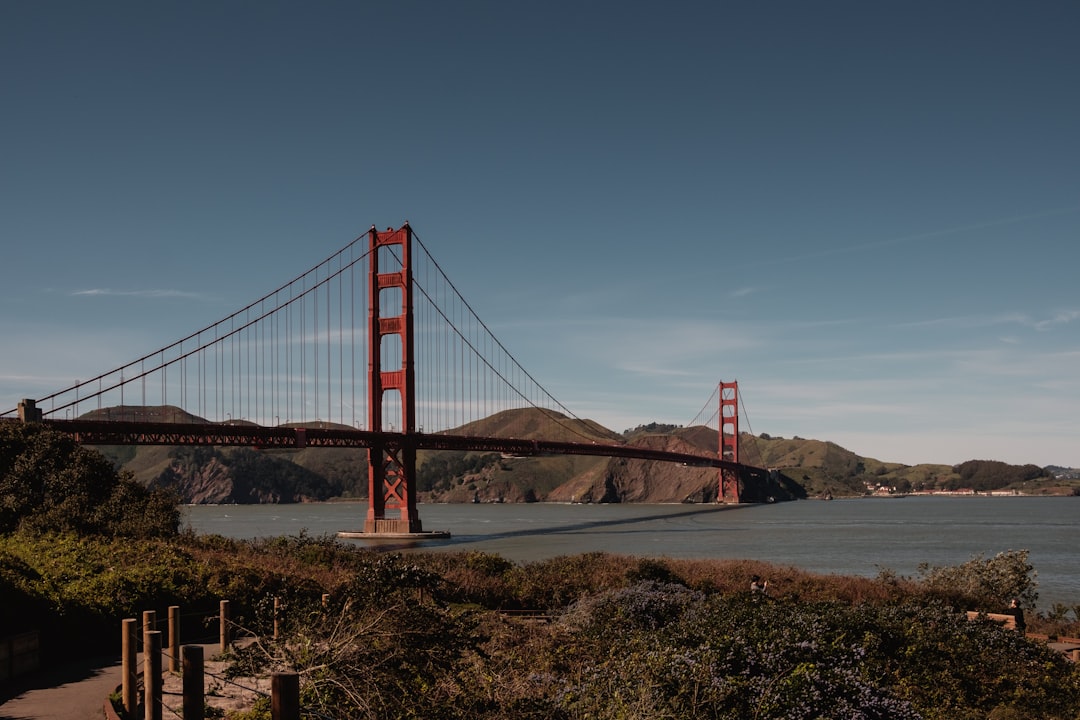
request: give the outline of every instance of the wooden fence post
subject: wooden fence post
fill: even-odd
[[[156,630],[156,611],[152,610],[147,610],[143,612],[142,619],[142,629],[144,648],[145,651],[146,634],[151,631]]]
[[[168,611],[169,653],[169,671],[174,673],[179,671],[180,667],[179,662],[179,641],[180,637],[179,616],[179,606],[169,606]]]
[[[144,672],[143,677],[144,691],[145,720],[162,720],[162,691],[161,632],[156,630],[144,633]]]
[[[129,618],[122,621],[122,703],[127,716],[134,719],[137,708],[138,698],[137,658],[139,643],[138,618]]]
[[[183,650],[183,671],[182,676],[183,698],[182,716],[184,720],[205,720],[204,659],[203,647],[196,645],[184,645]]]
[[[300,720],[299,691],[299,676],[295,673],[273,673],[271,679],[271,720]]]
[[[273,637],[275,640],[279,639],[280,631],[280,609],[281,605],[279,597],[273,597]]]
[[[220,600],[220,651],[223,655],[227,651],[230,643],[229,614],[229,600]]]

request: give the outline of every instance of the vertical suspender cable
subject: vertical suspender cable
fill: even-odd
[[[466,410],[467,398],[465,389],[466,385],[466,381],[465,344],[459,339],[460,367],[458,371],[460,378],[461,387],[460,392],[460,410],[461,418],[458,424],[462,426],[467,422],[466,415]],[[459,320],[458,325],[461,325]]]
[[[240,359],[237,355],[237,329],[235,321],[229,323],[229,379],[232,391],[229,397],[230,415],[234,421],[239,414],[238,406],[239,404],[240,392],[237,388],[237,379],[240,374]]]
[[[294,309],[292,302],[293,292],[293,288],[291,284],[289,288],[290,302],[286,309],[285,322],[285,368],[286,388],[285,392],[286,416],[288,422],[293,422],[292,405],[292,316]]]
[[[343,355],[344,347],[343,318],[343,283],[344,279],[342,275],[342,259],[339,254],[339,268],[337,276],[338,284],[338,350],[339,390],[338,389],[339,407],[339,423],[345,424],[344,413],[344,379],[343,375],[344,365],[344,359]]]
[[[214,348],[214,387],[215,409],[215,421],[220,422],[224,417],[224,407],[225,403],[224,394],[225,381],[224,366],[224,341],[221,335],[221,330],[220,325],[216,325],[214,329],[215,333]]]
[[[331,268],[328,261],[326,270],[327,274],[324,281],[326,286],[327,292],[325,296],[326,307],[325,316],[326,348],[326,358],[325,363],[326,379],[326,383],[328,394],[326,399],[325,420],[332,420],[332,399],[330,395],[331,365],[330,338],[331,316],[332,314],[330,305],[329,286],[331,281],[330,272]],[[318,289],[315,294],[318,295]]]
[[[352,425],[357,426],[357,418],[356,411],[357,407],[356,394],[357,387],[356,372],[356,359],[357,355],[356,338],[356,296],[355,285],[358,272],[362,281],[366,274],[366,270],[362,268],[358,271],[355,264],[351,270],[350,287],[351,296],[350,303],[351,321],[350,319],[351,349],[350,353],[352,396]],[[361,291],[361,296],[366,297],[363,285]],[[366,309],[361,313],[361,317],[366,317]]]
[[[263,335],[264,325],[263,316],[264,308],[260,307],[257,313],[257,317],[252,328],[254,346],[252,350],[254,375],[252,384],[254,394],[252,411],[249,419],[261,425],[266,425],[262,403],[265,362],[263,356],[264,348]]]
[[[299,342],[300,360],[300,418],[301,422],[306,422],[306,411],[307,407],[306,398],[307,383],[306,366],[307,345],[306,340],[306,318],[307,314],[306,305],[306,294],[305,287],[302,285],[300,299],[300,338]]]
[[[278,385],[279,380],[278,367],[278,339],[279,335],[278,330],[280,303],[277,293],[275,293],[274,305],[269,318],[269,343],[270,363],[268,383],[269,401],[269,418],[274,418],[274,425],[277,426],[278,408]]]

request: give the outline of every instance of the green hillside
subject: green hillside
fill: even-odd
[[[714,502],[717,471],[665,463],[578,456],[508,457],[495,453],[424,451],[418,452],[418,488],[422,502],[530,502],[534,501],[623,502]],[[255,450],[248,448],[192,448],[104,446],[97,448],[117,466],[131,472],[143,485],[173,487],[187,503],[291,502],[367,496],[367,450],[360,449]],[[828,441],[743,434],[740,441],[741,462],[775,471],[776,487],[765,494],[778,499],[801,497],[846,497],[926,491],[1016,491],[1031,494],[1080,494],[1080,478],[1067,468],[1044,469],[974,459],[957,466],[923,464],[911,466],[864,457]],[[704,427],[681,427],[651,423],[620,434],[592,422],[545,410],[523,409],[505,411],[449,431],[449,434],[581,442],[641,444],[652,448],[713,455],[718,451],[717,430]],[[206,422],[175,407],[124,406],[93,411],[82,417],[169,422]]]

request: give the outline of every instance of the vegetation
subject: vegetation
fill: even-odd
[[[0,600],[6,609],[15,596],[58,626],[115,644],[121,619],[173,604],[211,614],[219,598],[231,599],[240,628],[261,640],[232,654],[229,673],[240,677],[287,670],[301,674],[302,703],[312,714],[338,718],[661,718],[832,717],[960,719],[1003,717],[1076,720],[1080,699],[1080,670],[1063,656],[989,621],[968,622],[960,609],[1001,610],[995,598],[1012,591],[1024,598],[1035,582],[1024,555],[975,561],[952,570],[947,583],[882,575],[879,579],[818,576],[756,562],[642,559],[594,553],[519,565],[486,553],[381,554],[306,535],[251,542],[185,534],[170,540],[119,541],[115,539],[15,533],[0,538]],[[750,595],[747,579],[755,573],[769,578],[780,593]],[[272,639],[274,596],[285,602],[278,640]],[[238,718],[270,718],[269,707],[259,702]],[[1080,632],[1080,622],[1059,620],[1059,632]]]
[[[961,487],[967,487],[977,491],[986,491],[1019,485],[1029,481],[1052,477],[1049,472],[1035,465],[1016,466],[996,461],[972,460],[954,467],[953,471],[958,476],[955,481],[946,483],[948,489],[957,489]]]
[[[637,435],[646,434],[669,434],[681,428],[681,425],[667,424],[663,423],[651,422],[647,424],[642,424],[632,428],[624,430],[622,435],[627,438],[631,438]]]
[[[323,501],[342,494],[344,488],[328,482],[327,478],[289,460],[247,448],[183,447],[170,449],[171,464],[152,481],[152,486],[177,489],[188,483],[208,466],[219,465],[230,479],[230,495],[217,501],[230,500],[237,503],[278,502],[290,503],[305,500]]]
[[[424,492],[450,490],[456,481],[464,482],[469,475],[476,474],[498,463],[499,455],[494,453],[474,453],[446,451],[437,453],[431,452],[422,454],[417,473],[417,486],[419,491]]]
[[[924,563],[919,566],[919,573],[928,591],[954,602],[966,602],[973,609],[989,612],[1005,598],[1016,598],[1022,607],[1033,607],[1037,598],[1034,567],[1028,562],[1028,551],[1003,551],[987,561],[978,556],[959,566],[953,567],[935,567]]]
[[[971,490],[976,492],[1015,491],[1029,494],[1080,495],[1080,481],[1069,477],[1070,473],[1031,465],[1011,465],[995,461],[973,460],[954,466],[925,464],[910,466],[897,463],[888,463],[860,456],[833,443],[799,438],[788,439],[763,434],[755,437],[744,433],[741,446],[743,462],[764,467],[776,468],[780,473],[803,486],[809,496],[859,496],[879,492],[898,494],[915,492]]]
[[[0,534],[20,530],[35,534],[54,533],[98,534],[137,537],[162,537],[176,534],[179,524],[177,498],[169,492],[148,490],[127,474],[118,474],[104,456],[80,446],[69,436],[35,424],[1,423],[0,428]]]

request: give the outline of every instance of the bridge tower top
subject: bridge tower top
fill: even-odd
[[[422,533],[422,527],[417,508],[416,462],[415,363],[412,255],[412,232],[407,222],[400,229],[381,232],[372,227],[369,233],[370,246],[369,315],[369,429],[383,434],[383,411],[387,391],[397,391],[401,405],[401,427],[399,436],[384,435],[369,448],[368,477],[369,505],[364,534],[388,535]],[[384,352],[383,339],[387,337],[397,337],[399,345],[400,367],[383,369]],[[382,310],[383,293],[392,289],[401,296],[397,315],[384,316]],[[394,261],[395,270],[382,272],[380,261],[385,248],[388,260]],[[399,509],[399,518],[386,518],[387,509]]]

